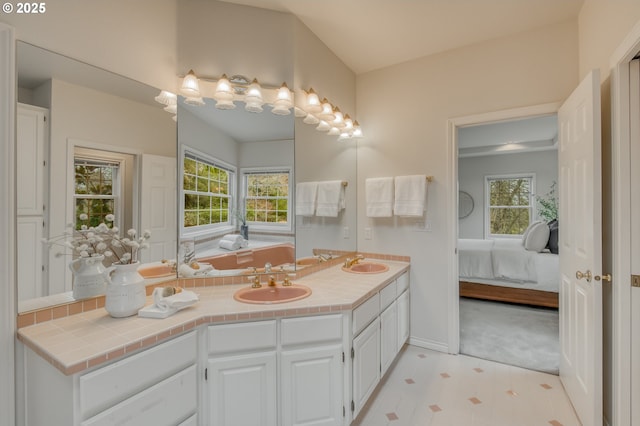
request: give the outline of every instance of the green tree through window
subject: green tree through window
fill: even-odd
[[[184,228],[229,223],[230,199],[230,182],[231,172],[204,159],[186,153],[184,157],[183,189],[184,195]]]
[[[74,188],[75,210],[75,226],[77,230],[83,225],[94,227],[105,221],[106,215],[115,213],[117,197],[117,185],[118,165],[114,164],[91,161],[76,158],[74,162],[75,176]],[[83,221],[79,218],[81,214],[86,214],[88,219]]]
[[[492,235],[521,235],[526,229],[530,222],[533,213],[532,208],[531,197],[533,181],[533,177],[513,177],[505,178],[489,177],[487,180],[489,233]]]
[[[245,206],[246,218],[248,222],[269,223],[288,223],[289,219],[289,172],[253,172],[245,175]]]

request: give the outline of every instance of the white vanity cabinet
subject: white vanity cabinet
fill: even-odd
[[[282,319],[281,328],[280,389],[281,425],[285,426],[302,425],[342,425],[344,416],[343,393],[343,315],[338,313],[330,315]]]
[[[409,287],[408,271],[390,283],[377,293],[355,309],[352,318],[352,332],[354,337],[352,343],[352,418],[355,419],[369,398],[407,340],[409,335]]]
[[[137,425],[148,424],[173,426],[187,423],[197,415],[197,338],[195,332],[191,332],[106,366],[91,371],[70,376],[65,376],[31,350],[26,351],[25,385],[26,397],[25,423],[30,426],[47,425]]]
[[[229,425],[282,426],[311,424],[318,425],[343,425],[344,407],[343,353],[344,349],[343,314],[322,315],[209,326],[207,335],[208,343],[206,415],[208,419],[207,425],[222,426]]]
[[[265,321],[209,326],[207,336],[208,357],[206,378],[208,391],[206,412],[207,420],[205,424],[213,426],[240,425],[277,426],[277,324],[275,320]]]

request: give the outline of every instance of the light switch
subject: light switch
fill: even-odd
[[[373,232],[372,228],[368,227],[364,229],[364,235],[366,240],[371,240],[373,237]]]

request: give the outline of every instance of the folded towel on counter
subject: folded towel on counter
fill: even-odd
[[[206,275],[210,271],[214,269],[212,265],[208,263],[201,263],[197,262],[194,264],[181,264],[178,269],[178,275],[181,277],[192,277],[200,275]]]
[[[427,186],[426,175],[412,175],[410,176],[401,176],[395,177],[395,191],[394,214],[398,216],[423,216],[426,202],[426,190]]]
[[[240,241],[234,241],[222,239],[219,242],[219,247],[228,250],[237,250],[241,248],[242,246],[242,242]]]
[[[370,178],[366,179],[365,184],[366,208],[366,213],[368,217],[392,217],[394,181],[392,177],[384,177],[382,178]]]
[[[199,296],[195,293],[191,291],[180,289],[181,291],[170,296],[164,297],[163,293],[165,289],[161,287],[154,288],[152,295],[154,304],[143,308],[138,311],[138,316],[150,318],[165,318],[173,314],[179,310],[195,304],[199,300]]]
[[[296,215],[305,216],[313,216],[316,209],[316,203],[318,184],[317,182],[301,182],[296,185]]]
[[[317,192],[317,197],[316,216],[337,217],[340,210],[345,209],[345,188],[342,183],[342,181],[326,181],[318,183]]]
[[[244,240],[242,236],[239,234],[225,234],[221,239],[221,240],[230,241],[236,243],[242,244],[243,240]]]

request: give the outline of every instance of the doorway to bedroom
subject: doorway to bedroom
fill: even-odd
[[[557,119],[555,113],[538,116],[485,123],[458,128],[458,245],[460,353],[558,375],[559,351],[558,305],[559,271],[557,204],[556,184],[558,180]]]

